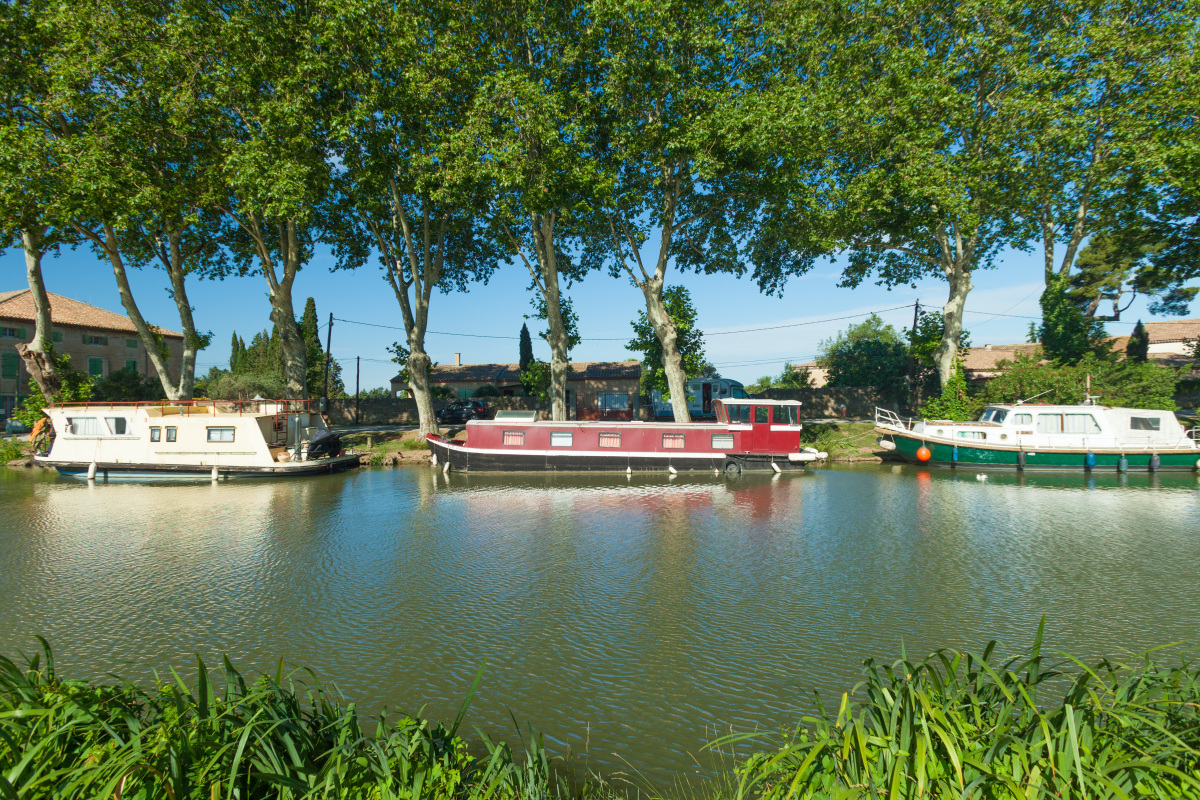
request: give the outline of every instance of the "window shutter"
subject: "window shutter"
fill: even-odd
[[[26,338],[26,334],[27,332],[25,328],[22,328],[18,329],[18,337],[22,339]]]
[[[102,336],[101,339],[101,344],[105,346],[109,345],[108,344],[108,337],[106,336]]]

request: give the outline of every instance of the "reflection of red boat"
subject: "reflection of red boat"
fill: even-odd
[[[509,419],[469,421],[466,442],[452,441],[432,433],[426,437],[437,462],[457,471],[631,471],[661,469],[675,470],[780,471],[800,469],[821,455],[800,443],[799,402],[747,399],[714,400],[717,422],[708,424],[519,421]]]

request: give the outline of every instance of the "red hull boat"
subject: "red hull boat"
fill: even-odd
[[[434,433],[426,436],[434,455],[436,464],[455,471],[621,471],[668,470],[672,471],[721,470],[728,472],[798,470],[824,455],[800,444],[799,402],[746,399],[714,400],[717,422],[694,424],[683,423],[542,421],[501,419],[468,421],[466,442],[453,441]]]

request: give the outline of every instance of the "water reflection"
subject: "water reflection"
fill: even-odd
[[[248,668],[268,669],[277,660],[312,666],[370,709],[385,705],[451,717],[481,663],[488,662],[484,688],[470,721],[497,735],[510,732],[509,709],[563,747],[590,752],[593,767],[635,768],[656,782],[694,766],[693,756],[708,736],[730,729],[776,728],[794,721],[815,688],[836,695],[853,683],[862,658],[980,643],[994,636],[1023,645],[1046,613],[1050,646],[1089,655],[1195,638],[1200,612],[1194,602],[1200,565],[1200,495],[1194,475],[989,473],[984,481],[972,473],[883,465],[778,476],[470,475],[422,469],[365,471],[301,480],[151,485],[95,485],[0,471],[0,564],[0,650],[28,649],[36,632],[52,640],[68,669],[146,679],[154,667],[225,652]]]

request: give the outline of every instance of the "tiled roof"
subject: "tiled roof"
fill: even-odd
[[[1019,344],[988,345],[968,348],[960,351],[964,369],[968,371],[991,371],[997,369],[998,362],[1002,360],[1012,361],[1020,354],[1035,354],[1040,348],[1039,344],[1030,344],[1023,343]]]
[[[477,382],[503,384],[515,384],[519,382],[519,365],[514,363],[494,363],[488,364],[439,365],[433,367],[431,379],[432,383]],[[632,360],[617,362],[571,362],[571,371],[568,376],[568,380],[618,379],[639,379],[641,372],[640,362]],[[399,383],[402,379],[397,375],[391,381]]]
[[[1189,340],[1200,339],[1200,317],[1190,319],[1166,321],[1154,321],[1144,323],[1151,343],[1175,342]]]
[[[52,324],[98,330],[116,331],[136,334],[136,328],[128,317],[79,301],[52,293],[47,293],[51,308]],[[36,322],[32,290],[25,289],[0,293],[0,318]],[[163,336],[182,339],[182,334],[152,325],[150,329]]]

